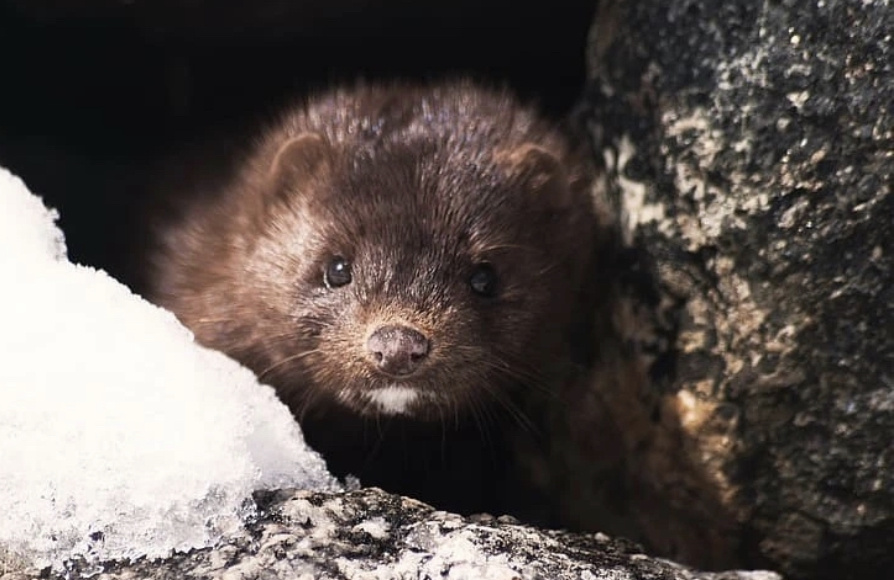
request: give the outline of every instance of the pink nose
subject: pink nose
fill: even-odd
[[[378,328],[370,335],[367,341],[367,348],[370,358],[379,370],[389,375],[400,376],[410,375],[420,367],[429,354],[430,348],[430,341],[425,335],[409,327],[394,325],[386,325]]]

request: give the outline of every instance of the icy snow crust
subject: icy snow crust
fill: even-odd
[[[172,551],[212,545],[222,533],[237,531],[254,507],[250,499],[252,490],[289,487],[334,491],[338,487],[319,456],[308,449],[293,418],[268,386],[259,386],[251,372],[221,354],[195,345],[189,332],[170,314],[142,300],[103,272],[69,263],[62,234],[54,224],[56,216],[16,178],[0,167],[0,554],[9,549],[35,566],[60,568],[65,559],[81,555],[89,561],[168,555]]]

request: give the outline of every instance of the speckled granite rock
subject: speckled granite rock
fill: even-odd
[[[543,532],[498,519],[471,521],[433,509],[423,504],[371,488],[340,495],[285,491],[266,494],[261,500],[262,514],[243,537],[232,538],[217,547],[174,556],[162,562],[109,563],[104,570],[80,570],[75,564],[65,577],[70,580],[91,576],[98,580],[149,578],[163,580],[226,578],[303,579],[422,579],[429,578],[493,580],[543,579],[548,580],[628,580],[643,578],[658,580],[780,580],[776,574],[769,572],[702,573],[642,555],[635,545],[600,535],[579,535],[560,532]],[[23,572],[0,573],[1,580],[20,580],[33,577]]]
[[[693,0],[603,1],[591,37],[586,118],[608,173],[608,190],[619,202],[629,243],[650,253],[656,281],[658,311],[675,331],[676,367],[662,369],[669,382],[652,387],[656,417],[625,434],[631,502],[648,544],[691,561],[707,550],[703,535],[711,536],[717,560],[778,568],[793,578],[887,578],[894,567],[894,139],[894,6],[886,0],[787,0],[770,2]],[[609,387],[603,399],[618,398]]]

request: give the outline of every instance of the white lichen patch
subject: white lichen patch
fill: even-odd
[[[800,110],[806,102],[810,96],[808,91],[799,91],[795,92],[787,93],[786,97],[791,104],[797,109]]]
[[[695,251],[706,245],[712,245],[722,233],[732,227],[743,229],[748,225],[741,216],[768,207],[768,198],[764,193],[748,196],[731,196],[710,183],[707,176],[717,156],[731,145],[724,142],[722,132],[712,126],[709,111],[703,108],[696,108],[684,115],[665,113],[663,120],[668,138],[687,143],[687,148],[694,154],[683,159],[675,159],[669,169],[673,176],[676,190],[696,205],[697,211],[676,213],[674,226],[665,228],[675,231],[687,242],[687,250]],[[742,155],[750,149],[750,144],[744,141],[731,147]]]
[[[659,223],[659,227],[665,216],[665,209],[663,205],[647,202],[647,187],[645,183],[630,179],[625,174],[626,165],[636,156],[636,150],[629,136],[625,134],[621,139],[617,151],[617,159],[613,149],[604,149],[603,155],[607,168],[617,174],[617,182],[620,188],[623,201],[622,208],[622,218],[623,232],[629,244],[632,235],[640,225],[653,222]]]

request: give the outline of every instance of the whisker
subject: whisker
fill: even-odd
[[[507,412],[508,416],[512,418],[520,428],[529,433],[535,433],[539,430],[530,418],[516,404],[497,388],[485,383],[483,385],[484,391],[501,407]]]
[[[526,252],[534,252],[538,251],[537,249],[532,247],[518,244],[513,244],[506,243],[502,244],[496,244],[477,248],[477,252],[482,253],[482,254],[496,252],[502,250],[520,250]]]
[[[258,379],[261,380],[270,372],[283,365],[310,355],[320,353],[320,349],[315,349],[313,350],[305,351],[294,354],[274,363],[258,374]]]
[[[209,324],[228,323],[237,322],[237,320],[233,318],[199,318],[191,321],[191,324]]]
[[[526,364],[519,362],[514,364],[499,353],[494,353],[491,358],[484,358],[480,362],[486,365],[501,375],[521,382],[524,386],[533,388],[538,392],[545,395],[554,400],[559,397],[543,373],[530,367]]]
[[[317,389],[311,389],[307,388],[302,390],[302,394],[299,417],[299,422],[303,421],[311,408],[313,408],[314,403],[321,397],[321,392]]]
[[[470,401],[470,410],[476,427],[483,443],[487,448],[492,449],[494,447],[489,427],[490,422],[488,416],[489,412],[487,406],[481,404],[481,400],[477,397],[473,397]]]
[[[535,272],[535,276],[539,277],[544,275],[550,272],[558,267],[560,265],[557,263],[552,263],[548,265]]]

